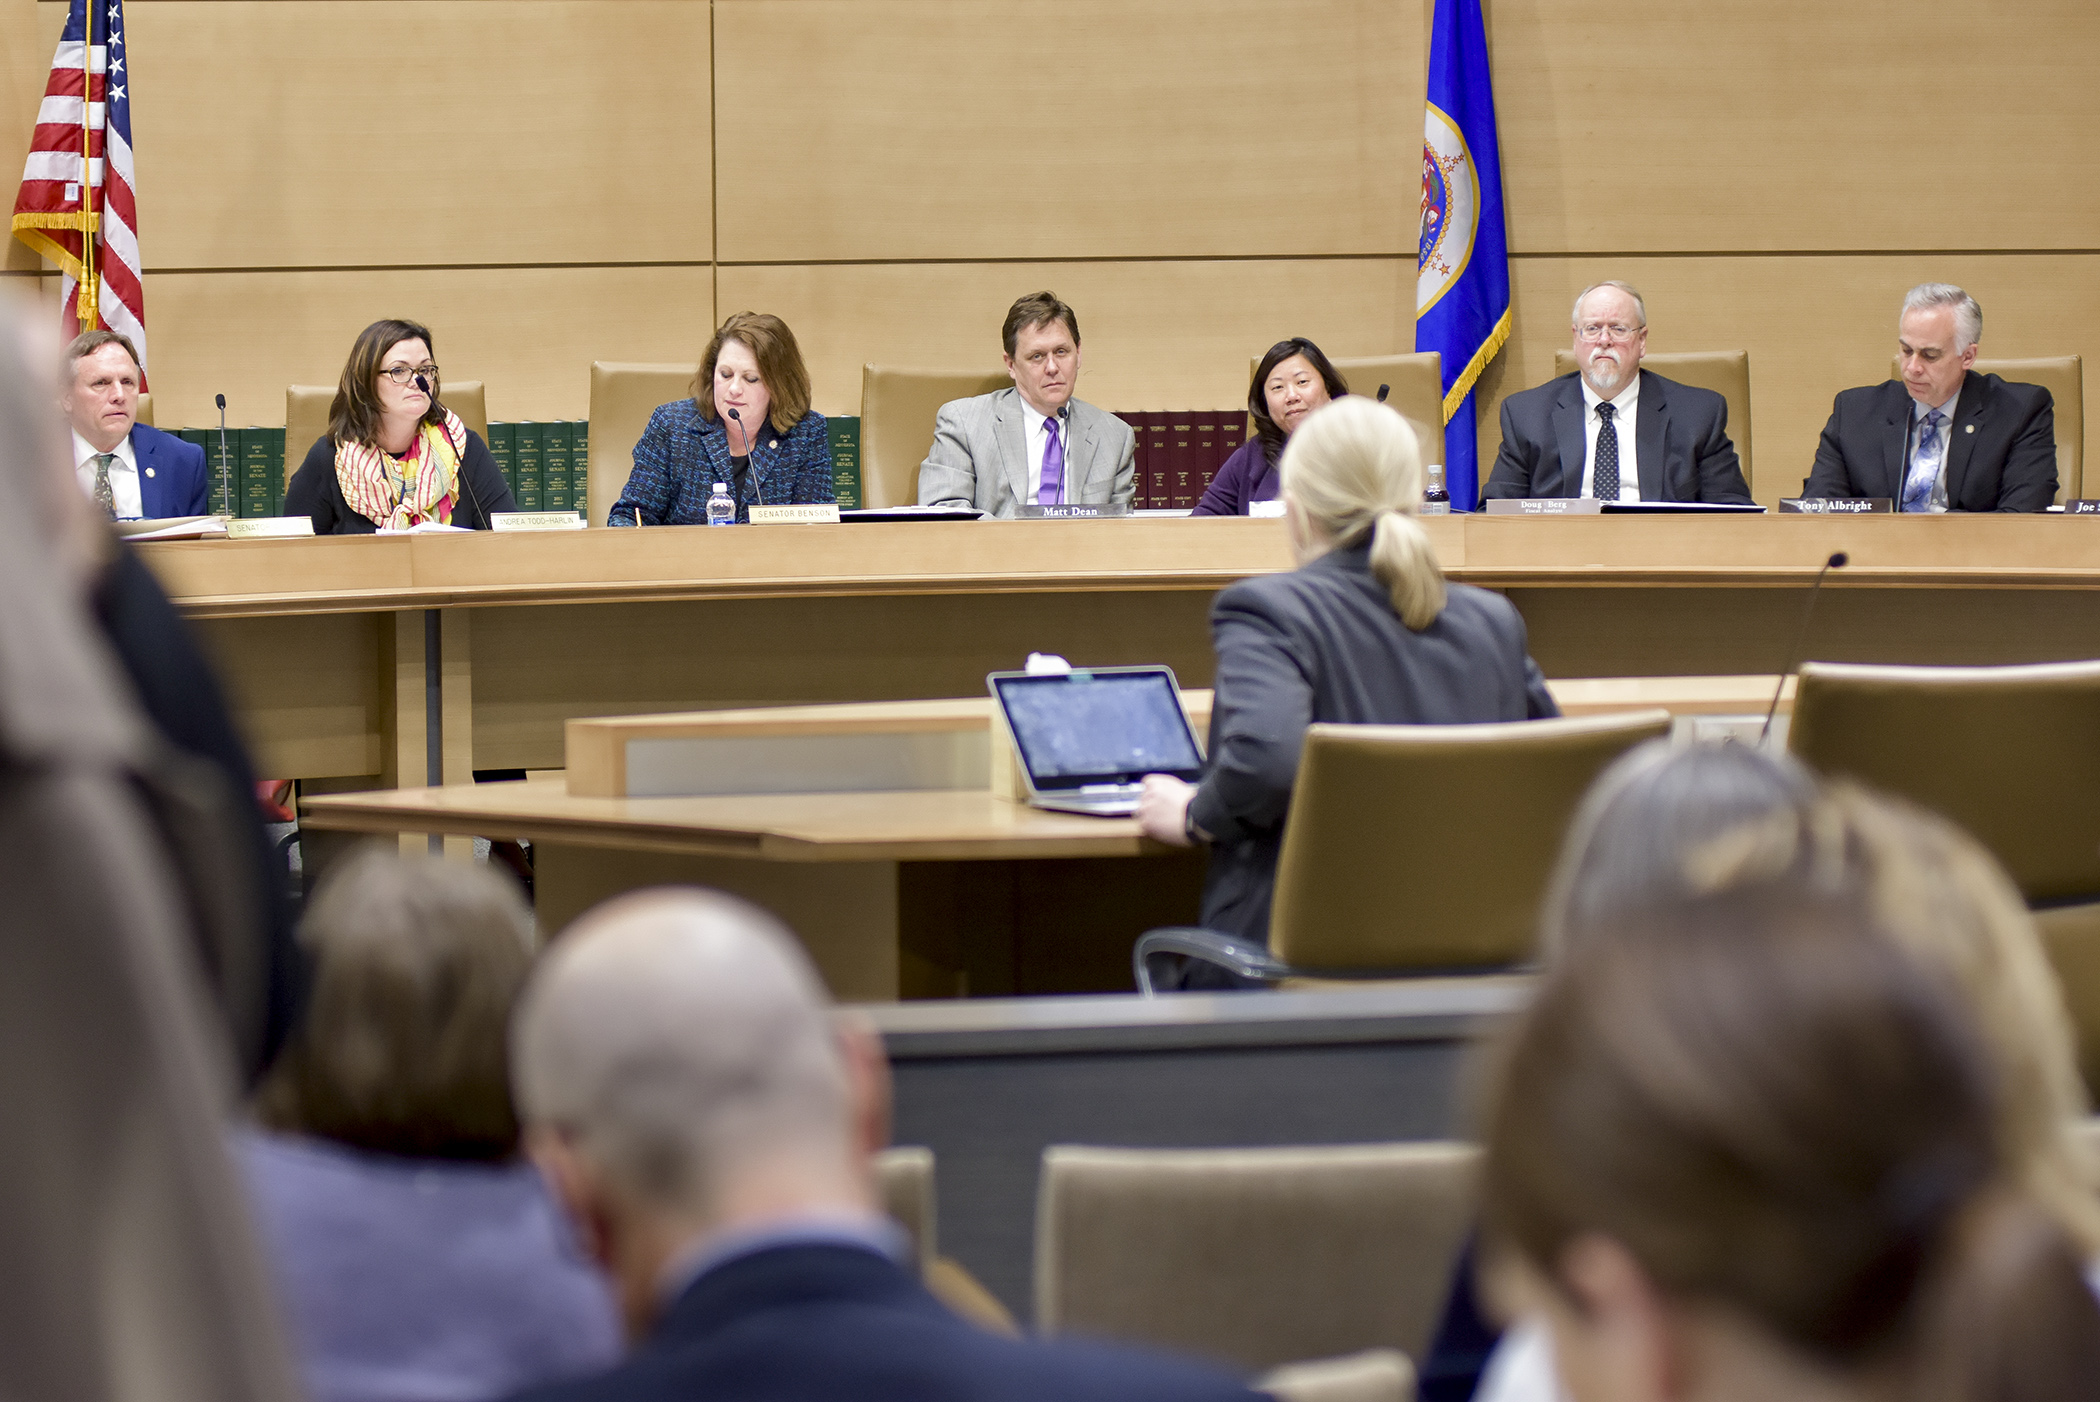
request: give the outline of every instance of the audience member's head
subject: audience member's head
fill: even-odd
[[[1742,1398],[1946,1396],[1972,1402],[2100,1395],[2100,1309],[2082,1277],[2082,1250],[2027,1189],[2019,1145],[2008,1142],[2000,1060],[1947,972],[1888,936],[1865,890],[1829,891],[1791,877],[1653,904],[1570,941],[1511,1040],[1487,1118],[1482,1201],[1489,1240],[1513,1251],[1552,1325],[1561,1372],[1578,1402],[1725,1395]]]
[[[817,1213],[870,1214],[874,1205],[870,1158],[886,1137],[887,1071],[870,1039],[835,1019],[815,972],[791,935],[766,913],[731,897],[694,889],[633,894],[598,907],[571,926],[543,959],[521,1002],[512,1034],[516,1083],[530,1147],[622,1293],[631,1329],[647,1326],[666,1265],[696,1241],[729,1228]]]
[[[530,915],[514,883],[487,867],[406,859],[375,845],[346,858],[325,875],[301,924],[300,939],[313,968],[312,986],[305,1015],[258,1093],[257,1112],[266,1125],[378,1152],[424,1158],[501,1159],[518,1152],[518,1125],[510,1096],[506,1038],[511,1012],[531,967],[534,943]]]
[[[1431,543],[1416,517],[1422,500],[1425,472],[1416,433],[1395,409],[1358,396],[1346,396],[1311,413],[1291,435],[1281,459],[1281,491],[1300,563],[1336,548],[1350,548],[1369,540],[1371,571],[1388,590],[1394,610],[1411,630],[1426,629],[1442,611],[1446,598],[1445,582]]]

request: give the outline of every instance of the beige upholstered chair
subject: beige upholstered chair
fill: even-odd
[[[336,392],[336,386],[291,385],[286,390],[286,441],[284,470],[287,485],[314,444],[327,433],[329,410]],[[486,441],[488,434],[485,385],[480,381],[441,382],[439,393],[443,403],[460,417],[464,425]]]
[[[1810,662],[1802,667],[1789,732],[1789,749],[1825,774],[1847,777],[1904,796],[1957,822],[1994,853],[2032,904],[2100,900],[2100,662],[1994,667],[1893,667]]]
[[[876,1156],[875,1167],[885,1210],[910,1236],[921,1271],[937,1256],[935,1192],[935,1159],[929,1148],[912,1146],[887,1148]]]
[[[2058,473],[2057,503],[2082,496],[2082,451],[2084,440],[2082,392],[2082,358],[2077,355],[2053,357],[1990,360],[1979,358],[1973,368],[1980,374],[1995,374],[2010,382],[2040,385],[2052,392]],[[1900,357],[1892,362],[1892,378],[1902,378]]]
[[[905,369],[868,364],[864,365],[861,410],[862,506],[877,507],[912,505],[918,501],[917,474],[932,444],[938,408],[952,400],[988,393],[1010,385],[1013,380],[1003,371]]]
[[[1456,1142],[1290,1148],[1163,1150],[1053,1147],[1044,1153],[1037,1208],[1034,1294],[1039,1330],[1105,1336],[1199,1353],[1252,1370],[1372,1348],[1392,1348],[1420,1358],[1432,1335],[1462,1240],[1472,1221],[1477,1149]]]
[[[1387,401],[1411,421],[1420,437],[1425,463],[1442,463],[1444,418],[1442,410],[1441,357],[1438,352],[1414,352],[1365,357],[1331,357],[1331,362],[1352,393],[1374,398],[1381,383],[1391,386]],[[1259,356],[1250,360],[1249,383],[1261,364]]]
[[[150,393],[143,393],[139,396],[135,421],[151,427],[157,427],[153,415],[153,401]]]
[[[2100,1104],[2100,902],[2041,909],[2033,913],[2042,942],[2058,979],[2077,1040],[2078,1063],[2090,1096]],[[2100,1140],[2095,1140],[2095,1152],[2100,1155]],[[2100,1172],[2100,1158],[2096,1158],[2095,1169]]]
[[[1412,1402],[1416,1394],[1416,1369],[1405,1353],[1392,1349],[1370,1349],[1338,1358],[1288,1365],[1271,1370],[1249,1383],[1254,1390],[1268,1394],[1281,1402]]]
[[[1190,955],[1254,978],[1355,977],[1510,966],[1531,957],[1538,906],[1572,812],[1597,773],[1627,749],[1670,732],[1668,712],[1650,710],[1596,717],[1474,725],[1364,726],[1317,724],[1308,729],[1275,879],[1268,951],[1208,930],[1153,930],[1139,939],[1134,958],[1140,990],[1151,991],[1148,957],[1159,953]]]
[[[605,526],[611,507],[619,498],[633,471],[633,450],[656,407],[691,396],[699,362],[665,364],[594,362],[591,368],[587,522],[592,526]]]
[[[1652,353],[1643,356],[1641,367],[1671,380],[1721,393],[1727,402],[1727,432],[1736,450],[1743,476],[1754,497],[1756,493],[1752,465],[1750,377],[1747,351],[1713,351],[1707,352]],[[1556,351],[1555,376],[1573,373],[1578,368],[1572,349]]]

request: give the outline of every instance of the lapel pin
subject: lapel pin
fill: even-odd
[[[1972,423],[1965,426],[1965,432],[1968,433],[1973,434],[1975,430],[1973,423]]]
[[[149,479],[155,475],[155,470],[149,467],[145,470],[145,474]]]
[[[768,446],[770,450],[778,448],[778,440],[769,440]]]

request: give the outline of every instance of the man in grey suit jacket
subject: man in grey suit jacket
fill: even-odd
[[[1134,434],[1124,421],[1073,397],[1082,359],[1075,312],[1049,291],[1023,296],[1009,310],[1003,327],[1004,364],[1015,386],[943,405],[936,418],[935,439],[919,474],[919,504],[973,506],[990,517],[1011,518],[1025,505],[1130,503],[1135,493]]]

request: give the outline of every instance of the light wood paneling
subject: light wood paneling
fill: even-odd
[[[199,620],[193,625],[224,686],[260,776],[279,778],[376,775],[383,769],[389,675],[382,678],[381,614]]]
[[[1500,443],[1499,402],[1509,394],[1552,378],[1554,351],[1569,346],[1568,310],[1582,286],[1617,277],[1640,288],[1647,303],[1651,352],[1744,348],[1750,353],[1752,420],[1757,459],[1755,496],[1767,504],[1798,493],[1812,466],[1817,440],[1838,390],[1887,380],[1902,294],[1927,279],[1957,282],[1977,297],[1985,312],[1983,350],[1989,356],[2100,355],[2100,254],[1935,255],[1568,259],[1524,258],[1512,261],[1514,328],[1510,346],[1482,379],[1487,393],[1479,414],[1483,474]],[[2095,418],[2089,385],[2086,420]]]
[[[0,152],[5,152],[9,162],[15,162],[28,151],[57,36],[66,9],[62,5],[38,5],[35,0],[0,0]],[[12,237],[6,237],[6,254],[0,266],[9,272],[31,273],[44,267],[42,259]]]
[[[1079,397],[1111,411],[1224,407],[1245,401],[1249,359],[1285,336],[1305,335],[1339,357],[1412,349],[1415,264],[1412,259],[1338,259],[1334,260],[722,267],[718,282],[722,309],[772,311],[794,327],[812,375],[818,409],[831,413],[857,413],[863,363],[998,368],[1004,313],[1016,297],[1048,287],[1074,307],[1084,338]]]
[[[483,380],[491,419],[580,418],[588,414],[588,366],[593,359],[694,360],[714,326],[710,267],[645,268],[437,269],[308,272],[162,273],[151,277],[148,294],[157,417],[164,428],[217,423],[212,394],[227,393],[230,424],[282,424],[287,383],[335,384],[357,332],[381,316],[403,316],[430,325],[447,378]]]
[[[721,256],[726,260],[942,259],[1390,253],[1412,249],[1418,202],[1423,27],[1417,7],[1378,0],[1312,0],[1281,7],[1267,0],[1076,0],[1050,7],[998,0],[745,0],[717,5]]]
[[[135,6],[126,16],[135,61],[133,120],[141,182],[142,245],[149,269],[699,260],[711,258],[709,6],[676,0],[510,0],[497,6],[466,0],[376,0],[349,5],[318,0],[173,0]],[[46,5],[45,26],[54,36],[65,6]]]
[[[1498,119],[1513,247],[1518,252],[2094,248],[2100,223],[2100,85],[2094,82],[2100,11],[2090,0],[1873,0],[1682,4],[1680,0],[1626,0],[1605,12],[1556,0],[1494,0],[1489,9]]]

